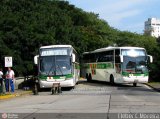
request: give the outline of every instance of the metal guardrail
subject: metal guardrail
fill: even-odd
[[[27,84],[24,84],[32,78],[34,77],[31,75],[27,76],[24,77],[22,76],[20,77],[15,77],[15,83],[14,81],[15,89],[19,89],[26,88],[25,85]],[[3,80],[2,86],[0,83],[0,94],[2,94],[5,90],[5,84]],[[4,80],[5,80],[5,79],[4,78]]]
[[[25,83],[28,81],[33,77],[31,74],[30,76],[20,77],[15,77],[15,89],[20,89],[25,88],[27,84]],[[28,86],[27,85],[27,87],[28,87]]]
[[[19,77],[15,77],[15,80],[23,80],[21,79],[27,80],[32,78],[34,76],[30,75],[29,76]]]

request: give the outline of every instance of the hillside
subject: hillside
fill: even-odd
[[[149,53],[155,57],[155,63],[151,65],[152,70],[152,74],[157,78],[156,74],[160,72],[160,71],[156,70],[160,65],[159,61],[160,57],[159,54],[160,50],[155,38],[145,36],[134,33],[127,32],[123,32],[113,28],[105,21],[99,18],[97,14],[92,13],[88,13],[74,6],[69,4],[69,2],[56,0],[1,0],[0,3],[0,62],[0,66],[4,66],[4,56],[13,56],[14,64],[14,68],[17,75],[22,75],[27,71],[29,75],[33,70],[33,58],[37,53],[39,47],[43,45],[58,44],[72,44],[81,56],[82,52],[94,50],[94,49],[108,46],[109,45],[117,44],[119,46],[136,46],[145,47]]]

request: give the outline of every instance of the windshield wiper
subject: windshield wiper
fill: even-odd
[[[54,65],[53,63],[47,75],[49,76],[50,73],[54,66]],[[55,70],[54,73],[55,75]]]
[[[54,66],[55,63],[56,65],[56,61],[55,60],[56,60],[56,56],[55,56],[54,63],[52,63],[52,65],[48,73],[48,77],[51,71]],[[55,76],[56,72],[54,69],[54,74]],[[52,58],[52,60],[53,60],[53,59]]]
[[[58,63],[57,65],[63,77],[63,73],[62,70],[59,65]]]

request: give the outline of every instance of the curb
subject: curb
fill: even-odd
[[[147,83],[144,84],[148,86],[149,86],[149,87],[158,92],[160,92],[160,89],[157,88]]]
[[[12,98],[21,96],[26,95],[32,94],[32,91],[24,91],[26,92],[16,93],[4,95],[0,95],[0,100],[2,100]]]

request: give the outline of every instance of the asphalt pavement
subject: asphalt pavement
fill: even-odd
[[[25,95],[33,94],[32,90],[17,89],[16,89],[14,93],[8,92],[7,92],[4,94],[0,94],[0,100],[9,99],[9,98],[13,98]],[[145,84],[157,91],[160,92],[160,83],[147,83]]]

